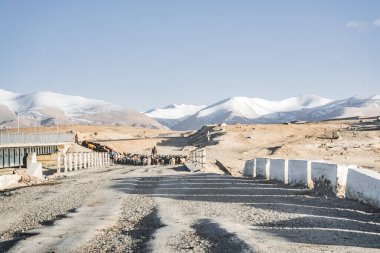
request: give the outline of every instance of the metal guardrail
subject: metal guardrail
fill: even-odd
[[[74,140],[74,134],[72,133],[4,133],[0,132],[0,145],[26,144],[51,144],[58,143],[73,142]]]
[[[200,167],[203,168],[206,163],[206,152],[205,148],[198,148],[190,152],[189,158],[191,162],[192,165],[198,168]]]

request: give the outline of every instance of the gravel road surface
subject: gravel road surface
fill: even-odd
[[[35,186],[0,193],[0,252],[161,252],[343,252],[380,252],[380,214],[368,206],[353,201],[317,196],[305,188],[293,188],[267,181],[207,173],[191,173],[183,167],[163,166],[153,166],[139,167],[116,165],[74,172],[57,177],[53,185]]]

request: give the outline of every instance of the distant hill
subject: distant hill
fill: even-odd
[[[153,119],[132,109],[112,104],[108,102],[77,96],[72,96],[49,92],[38,92],[27,94],[19,94],[0,89],[0,127],[17,127],[17,112],[19,115],[20,125],[24,127],[44,125],[53,125],[57,123],[57,117],[59,125],[76,124],[95,124],[118,125],[125,125],[161,129],[166,128]]]
[[[258,98],[238,97],[234,97],[223,100],[203,108],[192,115],[177,121],[168,127],[174,130],[193,130],[198,129],[207,124],[216,124],[225,123],[229,124],[240,123],[278,123],[294,121],[318,121],[337,118],[375,116],[380,116],[380,96],[375,96],[368,98],[353,97],[346,99],[336,101],[313,95],[302,95],[278,101],[271,101]],[[162,122],[166,120],[162,115],[158,120]],[[154,119],[156,115],[152,115]],[[151,116],[147,113],[145,114]]]

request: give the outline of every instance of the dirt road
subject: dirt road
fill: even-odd
[[[380,214],[372,212],[371,208],[356,202],[315,196],[303,188],[291,188],[278,184],[259,180],[204,173],[191,173],[182,167],[156,166],[141,167],[123,166],[114,166],[86,170],[58,178],[56,185],[31,187],[4,193],[0,196],[0,252],[210,252],[380,252]]]

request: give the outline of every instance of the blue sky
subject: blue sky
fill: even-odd
[[[22,93],[45,90],[100,99],[131,107],[141,111],[173,103],[209,104],[231,96],[243,96],[280,99],[301,94],[314,94],[335,99],[356,95],[367,96],[380,93],[380,1],[320,0],[310,1],[232,0],[228,1],[218,0],[150,0],[129,1],[125,0],[80,1],[0,0],[0,88]]]

